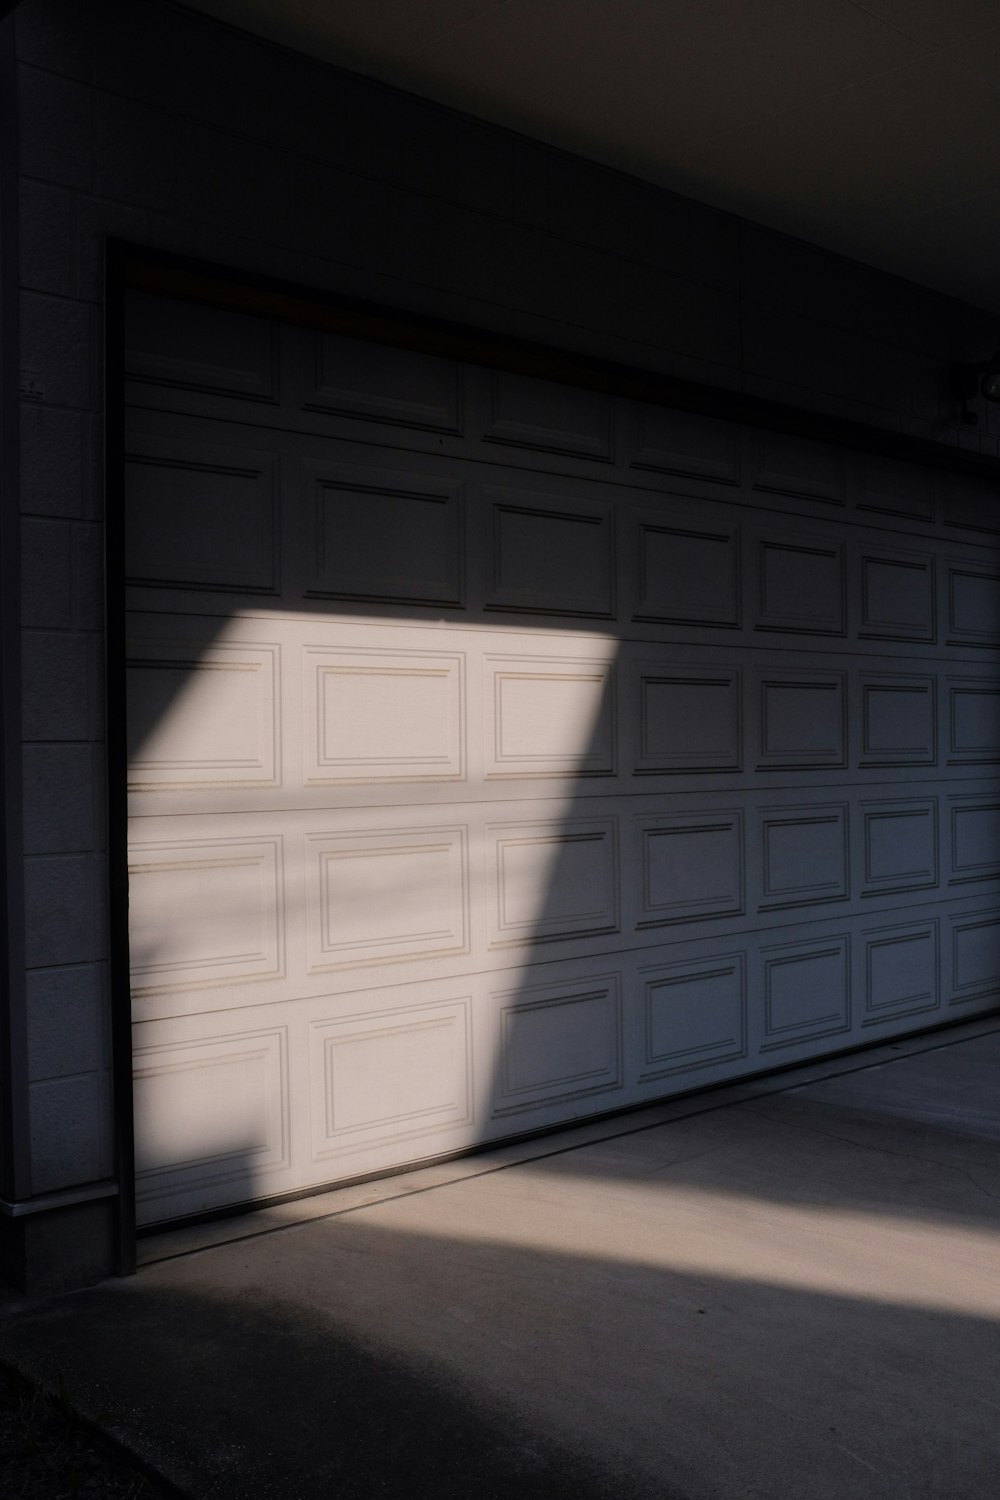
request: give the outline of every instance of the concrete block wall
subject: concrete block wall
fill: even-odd
[[[946,381],[952,360],[982,358],[1000,343],[1000,321],[968,306],[668,194],[635,180],[257,41],[164,0],[22,0],[14,15],[19,125],[21,455],[24,792],[32,1194],[101,1181],[112,1171],[109,1074],[102,643],[102,399],[104,242],[109,235],[255,273],[776,400],[999,456],[1000,408],[979,429],[959,429]]]

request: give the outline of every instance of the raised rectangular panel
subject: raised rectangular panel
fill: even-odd
[[[642,971],[644,1027],[644,1051],[639,1081],[645,1082],[680,1072],[746,1056],[747,1044],[745,955],[725,954],[715,958],[664,965]]]
[[[638,521],[638,581],[636,619],[734,627],[740,623],[739,550],[738,528],[707,526],[693,528],[642,520]]]
[[[319,647],[305,647],[303,772],[306,784],[460,779],[464,772],[464,656],[380,651],[332,651]]]
[[[742,767],[741,691],[739,671],[692,668],[649,669],[640,664],[638,705],[639,727],[638,754],[634,768],[635,774],[652,774],[666,772],[736,770]]]
[[[952,798],[950,808],[951,830],[951,869],[950,884],[1000,877],[1000,801],[976,798]]]
[[[312,1148],[314,1160],[468,1124],[472,1113],[470,1054],[470,1003],[467,998],[436,1005],[377,1010],[312,1023],[309,1038],[312,1079]]]
[[[978,998],[1000,988],[1000,914],[994,910],[986,910],[951,918],[951,1005]]]
[[[220,985],[275,977],[282,971],[282,867],[280,839],[235,839],[190,842],[174,841],[134,844],[129,851],[129,920],[132,987],[135,994]]]
[[[1000,574],[983,571],[956,563],[949,565],[948,578],[949,628],[952,638],[972,644],[994,645],[1000,642]]]
[[[317,834],[307,836],[307,951],[309,972],[316,973],[348,966],[446,957],[467,951],[468,912],[466,836],[464,828],[438,828],[335,835]]]
[[[487,658],[485,766],[487,776],[608,775],[615,769],[613,682],[611,663],[595,660],[525,657],[519,658]]]
[[[848,891],[847,809],[842,805],[819,807],[784,808],[761,812],[760,819],[762,846],[762,909],[793,906],[846,898]]]
[[[276,402],[278,393],[277,324],[264,319],[192,302],[170,300],[137,291],[128,292],[125,323],[126,376],[146,382],[259,401]]]
[[[140,1205],[151,1205],[142,1218],[155,1218],[155,1198],[195,1184],[246,1179],[248,1199],[262,1190],[256,1174],[288,1165],[287,1037],[284,1026],[271,1029],[135,1048],[133,1082],[137,1195]]]
[[[958,529],[1000,534],[1000,513],[997,506],[997,494],[995,481],[974,476],[950,473],[943,476],[944,500],[942,507],[942,518],[946,524]]]
[[[759,544],[759,608],[755,624],[758,630],[819,634],[843,634],[845,614],[843,549],[839,544],[819,545],[764,539]]]
[[[864,895],[934,886],[938,879],[937,824],[936,800],[928,799],[924,801],[862,803],[864,866]]]
[[[615,824],[611,819],[598,822],[571,820],[560,823],[492,826],[488,831],[491,897],[488,918],[490,948],[541,941],[597,935],[618,930],[618,886]]]
[[[932,505],[929,472],[920,466],[873,454],[858,454],[858,487],[857,504],[860,509],[926,520],[932,519]]]
[[[132,444],[125,456],[126,523],[124,528],[127,582],[238,592],[275,593],[278,587],[278,534],[273,455],[243,447],[237,449],[213,445],[170,445],[143,440],[142,449]]]
[[[279,750],[278,647],[236,642],[219,642],[194,653],[189,642],[130,642],[126,676],[129,766],[128,779],[131,790],[262,785],[275,785],[280,779]]]
[[[860,678],[861,700],[861,763],[865,765],[900,765],[933,764],[936,758],[935,682],[933,678],[908,675],[866,674]]]
[[[938,926],[935,920],[927,923],[867,930],[864,935],[865,991],[862,1024],[866,1025],[935,1008],[939,1000]]]
[[[485,603],[487,608],[606,617],[614,615],[614,557],[611,508],[605,505],[576,501],[571,505],[560,503],[555,496],[531,496],[529,505],[525,493],[488,488],[484,494],[489,508],[491,541]]]
[[[490,376],[490,417],[483,436],[492,441],[605,460],[611,459],[613,444],[613,412],[610,398],[604,394],[505,371],[495,371]]]
[[[763,968],[764,1034],[761,1050],[768,1050],[847,1030],[850,1024],[850,994],[848,938],[838,936],[825,941],[814,941],[764,948],[762,952]]]
[[[310,475],[305,570],[308,594],[319,597],[459,607],[464,603],[462,544],[462,487],[458,482],[415,474],[333,469]]]
[[[670,473],[733,484],[739,481],[739,451],[738,430],[733,425],[718,418],[644,403],[635,403],[636,434],[631,466],[656,472]]]
[[[1000,681],[981,678],[950,678],[948,682],[949,696],[949,735],[948,758],[951,764],[991,764],[1000,760]]]
[[[761,746],[758,765],[763,769],[805,769],[815,767],[843,767],[846,763],[845,743],[846,735],[844,679],[842,673],[814,673],[808,677],[775,671],[762,674],[760,680],[760,726]]]
[[[860,556],[861,576],[861,636],[874,639],[934,641],[935,633],[934,586],[933,559],[917,554],[898,555],[878,552],[862,552]]]
[[[721,811],[638,819],[639,853],[639,917],[636,925],[642,929],[678,922],[737,914],[743,911],[743,856],[742,815],[737,811]]]
[[[314,336],[315,378],[303,401],[306,410],[327,412],[424,430],[458,433],[461,428],[460,369],[456,362],[420,352],[376,344],[339,335],[317,332]]]
[[[618,975],[596,975],[582,982],[527,987],[496,996],[499,1002],[499,1040],[494,1113],[501,1115],[621,1087],[622,1078],[621,999]]]
[[[839,451],[830,445],[785,434],[762,431],[756,435],[757,470],[753,483],[757,489],[843,505],[843,462]]]

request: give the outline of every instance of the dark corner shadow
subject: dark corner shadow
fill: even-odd
[[[740,1279],[687,1274],[633,1261],[416,1233],[368,1217],[315,1224],[210,1252],[14,1314],[0,1338],[0,1354],[63,1389],[85,1416],[95,1416],[176,1484],[210,1500],[355,1500],[448,1497],[464,1500],[706,1500],[744,1496],[844,1500],[982,1500],[994,1491],[999,1456],[1000,1344],[994,1319]]]

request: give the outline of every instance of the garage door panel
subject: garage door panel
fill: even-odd
[[[280,644],[216,640],[214,631],[207,632],[209,643],[165,637],[162,628],[152,638],[142,639],[142,622],[136,621],[131,631],[126,668],[129,703],[129,790],[263,787],[281,784]]]
[[[308,1032],[312,1099],[312,1159],[326,1172],[336,1168],[336,1159],[379,1148],[418,1149],[419,1138],[472,1125],[474,1104],[471,1047],[471,999],[468,995],[449,1002],[391,1007],[384,995],[375,998],[359,1013],[311,1019]]]
[[[499,370],[484,373],[486,396],[483,435],[489,442],[586,457],[610,463],[614,455],[614,407],[612,398],[601,393],[541,380],[511,372]]]
[[[133,380],[159,387],[174,387],[191,394],[212,393],[245,401],[276,403],[279,394],[278,326],[269,320],[195,304],[172,302],[132,289],[128,295],[127,339],[125,353],[126,372]]]
[[[936,591],[934,558],[930,555],[901,549],[896,551],[864,542],[855,551],[860,586],[859,633],[863,639],[907,641],[918,641],[933,644],[936,639]]]
[[[947,967],[948,1001],[950,1006],[964,1005],[995,992],[1000,982],[1000,901],[949,916],[949,951]]]
[[[383,781],[460,780],[464,778],[466,729],[464,684],[466,675],[465,655],[377,650],[348,652],[313,645],[303,647],[303,777],[306,785]]]
[[[695,627],[739,628],[741,621],[740,528],[722,517],[673,506],[669,514],[632,508],[626,521],[629,565],[623,584],[633,587],[631,617],[638,622],[684,624]]]
[[[740,668],[726,665],[725,658],[707,658],[701,666],[689,665],[665,653],[662,663],[642,656],[628,661],[629,695],[625,704],[630,716],[631,767],[635,775],[715,773],[725,771],[740,772],[743,768],[743,688]]]
[[[297,393],[299,403],[310,411],[361,417],[406,428],[426,429],[460,435],[463,424],[463,387],[461,367],[454,361],[416,351],[389,347],[326,332],[302,333],[301,381]]]
[[[284,884],[283,841],[280,836],[269,839],[226,838],[198,841],[178,839],[131,843],[129,865],[131,968],[134,996],[180,989],[203,988],[240,981],[281,979],[284,971]]]
[[[978,675],[947,678],[948,711],[946,716],[948,764],[987,765],[1000,762],[1000,678]]]
[[[488,512],[489,537],[485,608],[537,613],[613,618],[615,614],[614,514],[611,506],[578,499],[572,506],[554,496],[487,485],[482,493]]]
[[[951,640],[961,644],[995,647],[1000,641],[1000,567],[984,567],[969,561],[955,559],[948,562],[946,576],[948,629]]]
[[[629,457],[631,467],[668,475],[687,476],[733,485],[739,484],[741,461],[741,435],[737,426],[718,418],[636,402],[623,404],[624,428],[632,431],[633,439]]]
[[[758,910],[765,911],[846,899],[849,893],[848,809],[845,804],[814,803],[805,806],[760,809],[758,831],[761,857],[761,880]]]
[[[139,1195],[143,1222],[346,1180],[911,1030],[956,1009],[985,1011],[1000,990],[1000,790],[989,774],[1000,762],[1000,560],[979,538],[982,495],[952,497],[945,554],[933,521],[942,486],[919,469],[571,387],[306,330],[209,326],[202,349],[191,325],[136,321],[129,475],[130,930],[135,1026]]]
[[[937,733],[937,682],[935,677],[908,673],[895,674],[862,672],[857,675],[860,698],[857,709],[860,744],[856,753],[860,766],[929,766],[936,763],[938,756]]]
[[[516,656],[488,657],[484,660],[486,728],[484,763],[486,779],[505,777],[613,776],[617,762],[614,666],[606,658],[570,656],[557,657],[526,651]]]
[[[493,1095],[493,1116],[510,1116],[541,1107],[578,1109],[580,1100],[620,1090],[624,1079],[621,978],[617,973],[587,975],[584,980],[529,984],[492,995],[497,1027],[497,1049]]]
[[[279,1026],[249,1031],[185,1036],[175,1023],[164,1028],[138,1028],[134,1053],[136,1108],[136,1174],[137,1210],[140,1223],[167,1218],[181,1205],[188,1213],[221,1202],[236,1202],[281,1191],[288,1182],[291,1154],[287,1027]]]
[[[775,534],[755,538],[756,565],[759,583],[754,624],[758,631],[843,635],[846,629],[846,589],[844,549],[840,541],[823,542],[818,535],[797,539],[791,534]]]
[[[757,769],[790,771],[818,767],[846,769],[847,711],[845,673],[811,669],[807,664],[804,671],[768,667],[758,672],[755,699],[758,712],[759,747],[757,757]]]
[[[940,477],[941,501],[941,517],[947,527],[957,533],[970,532],[981,532],[980,540],[994,546],[1000,533],[1000,515],[997,510],[995,485],[988,480],[971,475],[945,474]]]
[[[744,834],[742,810],[710,805],[697,812],[662,812],[637,816],[634,830],[636,862],[634,897],[637,930],[653,929],[683,922],[742,917],[745,910]]]
[[[407,964],[468,953],[469,940],[467,828],[390,827],[384,820],[379,829],[350,835],[307,834],[307,879],[308,971],[314,974],[341,967],[398,962]]]
[[[725,949],[710,956],[639,967],[642,1039],[638,1081],[644,1085],[677,1078],[707,1067],[736,1064],[748,1055],[747,954],[741,950]]]
[[[280,561],[275,458],[271,452],[179,439],[172,442],[147,440],[130,444],[126,457],[126,484],[133,498],[126,530],[126,572],[129,581],[268,595],[280,592]]]
[[[853,466],[855,503],[859,511],[899,516],[930,523],[934,518],[934,488],[930,473],[914,464],[877,454],[857,454]]]
[[[1000,788],[993,787],[988,795],[949,797],[947,813],[949,821],[949,884],[954,885],[1000,878]]]
[[[937,886],[939,878],[938,803],[936,796],[915,800],[892,798],[884,800],[861,800],[860,853],[863,861],[860,878],[862,896],[869,897]]]
[[[799,942],[764,946],[760,952],[761,994],[762,1004],[760,1050],[764,1052],[845,1033],[851,1027],[850,939],[847,933],[834,933]]]
[[[618,932],[620,899],[617,818],[591,819],[561,816],[555,820],[492,824],[486,828],[486,867],[490,893],[486,907],[489,949],[610,935]]]
[[[941,1006],[939,922],[936,918],[922,923],[891,924],[865,928],[862,934],[863,947],[862,1026],[871,1027],[912,1016],[923,1016]]]
[[[845,503],[845,466],[842,452],[830,444],[780,433],[750,431],[749,444],[752,463],[752,484],[756,490],[816,500],[839,506]]]
[[[326,464],[303,465],[302,533],[304,593],[317,597],[462,608],[465,598],[465,566],[463,540],[463,487],[460,482],[411,470]]]

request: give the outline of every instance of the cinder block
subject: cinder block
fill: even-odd
[[[48,1080],[31,1085],[30,1091],[32,1187],[37,1194],[102,1179],[110,1173],[108,1091],[104,1073],[89,1072],[73,1077]]]
[[[98,96],[95,114],[95,187],[100,196],[116,199],[138,208],[147,208],[169,213],[179,211],[182,177],[188,165],[186,146],[186,126],[177,117],[145,104],[104,93]],[[252,192],[252,179],[249,175],[243,186]]]
[[[93,166],[92,99],[91,90],[82,83],[23,65],[18,69],[19,110],[19,146],[22,172],[29,177],[52,183],[86,190],[91,184]]]
[[[102,1071],[108,1067],[110,1053],[107,978],[105,965],[79,965],[63,968],[36,970],[27,975],[29,1078],[34,1082]]]
[[[106,957],[103,926],[106,874],[103,859],[93,855],[29,856],[25,861],[26,945],[27,967],[34,968],[100,961]]]
[[[71,621],[71,568],[70,553],[72,533],[71,523],[64,520],[24,517],[21,523],[21,618],[25,627],[58,628],[67,627]]]
[[[116,1216],[116,1200],[110,1197],[14,1219],[0,1219],[0,1279],[30,1296],[49,1296],[91,1284],[112,1274],[115,1268],[114,1235]]]
[[[22,380],[29,379],[40,401],[56,406],[90,409],[93,403],[96,346],[95,310],[87,303],[24,291],[20,299]]]
[[[89,745],[33,745],[25,745],[23,753],[25,850],[29,854],[49,854],[91,851],[97,846],[97,778],[100,774],[94,748]]]
[[[73,293],[75,233],[75,198],[66,190],[23,179],[20,186],[20,282],[22,287],[66,297]]]
[[[21,403],[21,508],[24,513],[57,517],[81,517],[90,514],[93,476],[89,445],[90,425],[87,418],[79,412],[49,408],[38,403],[25,401]]]
[[[24,687],[24,736],[27,741],[78,741],[94,738],[94,662],[96,637],[80,633],[25,630],[22,639],[22,667]]]
[[[316,214],[312,202],[302,200],[302,183],[297,187],[293,180],[300,167],[296,158],[263,144],[256,144],[226,131],[190,124],[174,144],[175,160],[178,149],[185,152],[183,191],[184,212],[193,222],[247,238],[274,244],[301,244],[310,249],[300,222]],[[336,183],[330,181],[323,208],[332,218],[346,210],[337,200]],[[165,199],[157,202],[154,196],[140,200],[165,213],[172,205]]]
[[[107,237],[119,238],[137,244],[146,244],[151,242],[151,215],[145,210],[80,194],[77,201],[76,260],[74,289],[77,299],[94,302],[103,300],[105,265],[105,241]]]
[[[84,81],[92,80],[95,48],[103,43],[102,21],[107,19],[108,6],[104,0],[90,0],[83,6],[76,0],[23,0],[14,10],[16,54],[21,61]]]

